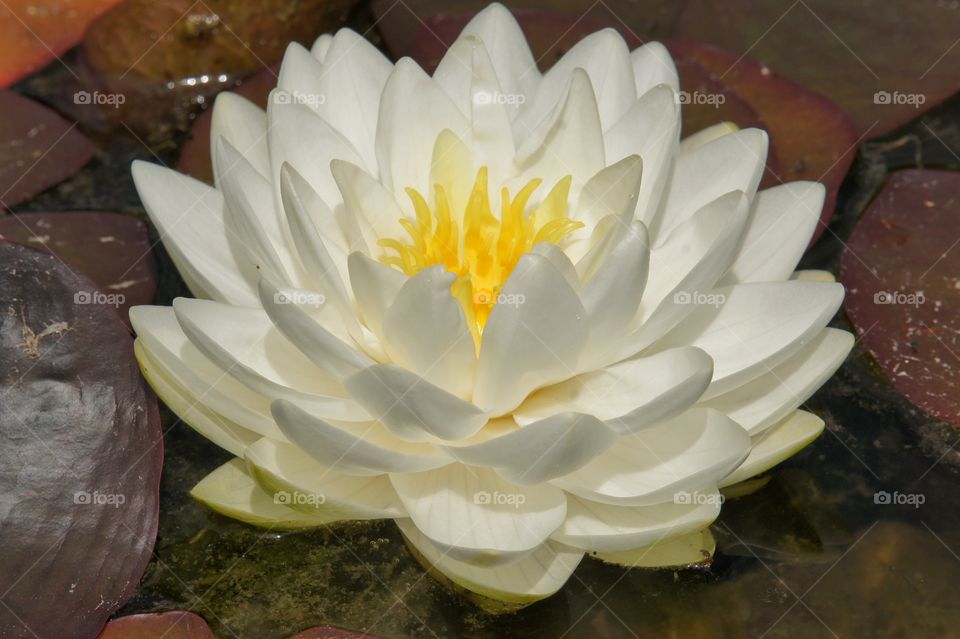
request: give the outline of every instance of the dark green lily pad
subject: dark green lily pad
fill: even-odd
[[[842,255],[840,278],[847,288],[845,308],[863,344],[900,392],[926,413],[960,428],[960,257],[957,231],[960,220],[960,173],[935,170],[907,170],[894,173],[858,222]]]
[[[129,333],[112,310],[101,305],[75,304],[75,295],[91,290],[93,283],[70,270],[54,257],[4,240],[0,244],[0,424],[0,546],[3,556],[0,584],[4,604],[0,611],[0,635],[5,638],[80,639],[96,636],[109,616],[132,595],[152,553],[159,512],[158,491],[163,448],[157,403],[139,373]]]
[[[12,91],[0,90],[0,199],[0,207],[9,208],[31,197],[73,175],[91,159],[95,151],[93,144],[76,128],[53,111]]]
[[[75,267],[99,286],[99,290],[86,291],[91,303],[102,303],[117,309],[122,320],[129,326],[127,313],[130,306],[152,303],[157,288],[157,269],[145,223],[133,217],[112,213],[78,211],[74,212],[22,213],[0,218],[0,236],[52,254],[71,267]]]

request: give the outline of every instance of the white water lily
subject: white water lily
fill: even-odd
[[[810,443],[823,429],[822,420],[797,408],[836,370],[853,344],[851,334],[825,327],[841,303],[844,289],[828,277],[792,273],[819,220],[825,190],[818,183],[796,182],[757,192],[769,143],[764,132],[721,124],[680,141],[678,79],[668,52],[656,42],[630,52],[617,32],[604,30],[584,39],[541,75],[517,23],[504,7],[492,4],[469,23],[431,77],[408,58],[394,64],[350,29],[320,38],[310,51],[291,44],[266,112],[232,93],[217,97],[211,132],[215,187],[147,162],[133,165],[137,189],[168,251],[196,298],[131,310],[142,370],[164,402],[192,427],[239,458],[216,470],[193,490],[196,498],[231,516],[266,526],[297,528],[341,520],[394,519],[422,562],[461,588],[510,605],[522,605],[557,592],[586,552],[630,566],[696,564],[713,550],[707,529],[720,510],[719,489],[761,473]]]

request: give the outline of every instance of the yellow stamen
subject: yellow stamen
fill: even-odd
[[[433,208],[417,190],[410,188],[405,190],[413,205],[415,217],[399,220],[410,239],[380,239],[379,244],[392,252],[380,260],[412,276],[428,266],[440,264],[458,276],[450,292],[462,306],[477,347],[485,324],[501,293],[504,284],[521,257],[541,241],[558,244],[568,235],[584,225],[567,217],[567,204],[571,180],[570,176],[560,179],[537,208],[527,213],[527,205],[541,183],[539,179],[530,180],[512,199],[506,187],[501,192],[501,213],[499,218],[493,214],[488,194],[488,173],[486,167],[480,167],[462,215],[456,217],[444,188],[438,183],[434,188],[434,204]]]

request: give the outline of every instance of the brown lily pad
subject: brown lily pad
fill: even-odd
[[[127,312],[130,306],[152,303],[157,287],[157,269],[145,223],[133,217],[114,213],[83,212],[21,213],[0,218],[0,236],[50,253],[71,267],[75,267],[99,286],[99,290],[85,291],[91,303],[100,301],[117,309],[122,320],[129,326]]]
[[[191,128],[189,137],[182,146],[176,169],[209,184],[213,183],[210,136],[212,110],[208,109],[199,115]],[[279,64],[253,74],[232,91],[265,108],[270,91],[276,86],[279,69]]]
[[[960,173],[934,170],[907,170],[894,173],[856,225],[841,258],[840,278],[847,288],[845,308],[862,342],[900,393],[928,414],[960,428],[960,251],[957,236],[960,225]]]
[[[672,54],[683,60],[691,60],[710,73],[710,77],[746,102],[762,116],[762,128],[767,129],[780,162],[769,163],[762,188],[797,180],[810,180],[822,182],[828,191],[814,241],[826,227],[826,223],[834,209],[839,188],[855,156],[858,137],[851,121],[834,103],[780,76],[769,68],[748,59],[738,60],[733,54],[711,46],[688,43],[673,42],[669,44]],[[742,127],[746,125],[734,118],[728,118]]]
[[[791,4],[780,0],[686,0],[684,10],[671,37],[712,44],[764,63],[799,84],[834,101],[851,117],[859,133],[878,136],[912,119],[960,89],[957,69],[960,65],[960,46],[955,45],[960,31],[960,12],[952,2],[901,3],[897,2],[810,0]]]
[[[51,255],[7,241],[0,241],[0,422],[0,544],[2,550],[0,636],[11,639],[32,638],[49,639],[95,637],[110,615],[132,596],[150,558],[157,532],[163,443],[157,401],[139,373],[131,336],[112,310],[100,305],[77,304],[75,296],[95,286]]]
[[[200,77],[204,74],[245,74],[278,62],[291,40],[309,45],[320,33],[340,25],[354,0],[304,0],[294,3],[283,0],[259,0],[247,2],[232,2],[228,0],[128,0],[112,11],[102,16],[91,25],[84,42],[85,51],[92,67],[105,77],[124,77],[128,75],[163,83],[182,78]]]
[[[90,160],[96,150],[93,144],[76,128],[53,111],[12,91],[0,90],[0,153],[0,206],[8,208],[28,199],[74,174]]]
[[[214,635],[204,620],[195,614],[184,611],[173,611],[163,613],[130,615],[111,620],[96,639],[216,639]]]
[[[116,4],[121,0],[46,0],[41,3],[30,0],[6,0],[0,7],[0,86],[7,86],[40,68],[79,42],[89,23],[96,17]]]
[[[309,629],[302,631],[288,639],[376,639],[375,635],[328,626],[322,626]]]

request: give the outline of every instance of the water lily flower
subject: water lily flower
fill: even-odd
[[[214,187],[148,162],[132,166],[137,190],[168,251],[195,297],[131,310],[141,368],[163,401],[194,429],[236,456],[193,489],[196,498],[229,515],[260,525],[298,529],[340,520],[393,519],[418,558],[436,575],[485,599],[517,607],[561,589],[586,553],[628,566],[682,565],[700,562],[714,549],[707,529],[722,507],[719,490],[765,471],[813,441],[823,429],[822,419],[797,408],[836,370],[853,344],[849,333],[826,327],[844,297],[842,287],[825,274],[793,273],[819,219],[825,189],[815,182],[793,182],[758,191],[769,143],[764,131],[719,124],[681,140],[678,76],[666,48],[655,42],[631,51],[613,29],[585,37],[544,74],[539,71],[516,20],[496,3],[471,20],[431,76],[406,57],[394,64],[348,28],[320,38],[310,50],[291,44],[266,111],[229,92],[216,98],[211,129]]]

